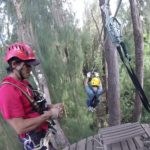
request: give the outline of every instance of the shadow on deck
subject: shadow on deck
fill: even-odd
[[[150,128],[148,124],[132,123],[126,123],[128,124],[124,124],[106,128],[101,129],[97,135],[89,137],[78,142],[69,146],[62,150],[150,150]]]

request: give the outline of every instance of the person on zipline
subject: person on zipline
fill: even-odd
[[[47,101],[41,96],[37,90],[36,91],[26,79],[30,78],[29,77],[33,67],[39,64],[39,62],[36,58],[34,53],[30,46],[24,43],[20,42],[16,42],[8,47],[6,53],[5,60],[9,65],[7,69],[8,75],[3,80],[0,87],[0,111],[3,117],[8,123],[17,133],[22,144],[25,150],[36,150],[36,148],[39,150],[56,150],[50,140],[51,133],[49,132],[56,128],[53,127],[54,123],[53,119],[57,119],[63,117],[64,107],[62,103],[52,104],[47,104]],[[47,139],[47,146],[43,145],[45,139]]]
[[[86,91],[88,97],[87,102],[88,110],[93,112],[94,110],[95,112],[95,108],[98,104],[100,100],[100,96],[103,92],[103,90],[100,78],[99,79],[99,74],[96,72],[93,73],[89,72],[87,73],[87,77],[84,82],[85,87],[85,91]]]

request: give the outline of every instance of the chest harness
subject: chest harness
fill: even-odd
[[[23,143],[24,147],[25,150],[32,150],[34,148],[36,150],[49,150],[50,146],[54,150],[56,149],[54,148],[56,144],[54,144],[54,142],[53,135],[57,133],[57,131],[54,127],[55,123],[54,120],[47,120],[48,124],[48,130],[45,135],[45,133],[37,133],[33,131],[32,133],[32,131],[26,134],[26,137],[19,140]],[[30,103],[34,111],[38,112],[39,114],[43,114],[44,111],[48,110],[46,99],[43,97],[42,93],[41,93],[37,90],[33,89],[31,85],[29,85],[30,90],[33,92],[33,100],[30,95],[20,87],[17,85],[13,83],[9,82],[5,81],[7,82],[2,82],[2,84],[0,85],[8,84],[13,86],[20,90],[26,97]],[[36,137],[42,137],[41,139],[39,138],[39,139]],[[53,140],[53,145],[52,142],[52,138]]]

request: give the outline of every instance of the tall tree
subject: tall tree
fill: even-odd
[[[21,15],[22,21],[18,21],[18,15],[16,18],[16,10],[12,2],[3,0],[5,2],[9,3],[9,24],[11,22],[11,27],[13,27],[13,32],[10,32],[10,36],[14,33],[13,39],[7,39],[10,44],[18,39],[17,30],[28,35],[22,37],[21,33],[18,38],[23,40],[23,39],[33,46],[40,59],[42,67],[46,79],[46,83],[49,87],[47,92],[49,92],[52,99],[53,103],[64,102],[67,114],[61,122],[61,126],[72,142],[78,139],[92,134],[96,127],[89,129],[89,125],[93,122],[93,117],[89,117],[90,115],[85,108],[85,99],[84,90],[82,86],[82,78],[81,71],[83,60],[83,53],[81,48],[80,37],[82,33],[80,29],[76,27],[76,23],[74,20],[74,16],[69,10],[63,10],[62,4],[62,0],[47,0],[43,1],[39,0],[32,0],[22,1],[21,8],[19,8],[20,6],[19,0],[13,2],[18,3],[18,7],[21,11]],[[43,91],[45,91],[43,87],[44,84],[43,79],[39,78],[40,80]],[[20,22],[22,25],[24,31],[20,31]],[[43,72],[40,72],[40,76],[43,75]],[[78,126],[83,127],[79,129],[78,130]]]
[[[137,1],[138,0],[130,0],[131,15],[132,19],[133,27],[134,40],[135,48],[135,54],[136,70],[136,74],[138,78],[138,79],[142,86],[143,86],[143,77],[144,69],[143,56],[144,44],[143,37],[142,24],[140,18],[139,7]],[[141,117],[141,111],[142,105],[140,99],[140,98],[137,91],[136,90],[136,94],[134,104],[135,102],[133,116],[133,121],[139,121]]]
[[[108,84],[107,96],[108,105],[109,121],[109,125],[111,126],[115,125],[120,124],[121,115],[120,110],[120,95],[119,78],[119,69],[117,55],[117,51],[113,44],[112,43],[108,35],[107,34],[106,27],[104,30],[104,42],[105,55],[107,66],[108,72],[108,76],[107,80]],[[105,16],[103,11],[101,10],[102,17],[103,23],[104,27],[105,25]],[[100,9],[103,4],[104,6],[105,1],[103,0],[99,0],[100,7]]]
[[[16,11],[16,13],[18,21],[18,34],[19,40],[23,41],[29,44],[32,44],[34,48],[36,48],[37,51],[39,48],[38,42],[36,38],[35,38],[36,36],[34,32],[33,31],[33,25],[30,16],[29,17],[28,15],[29,19],[26,19],[25,16],[25,9],[22,8],[26,7],[23,5],[23,0],[12,0],[12,2]],[[58,120],[56,125],[57,127],[57,134],[55,136],[56,143],[58,144],[58,147],[64,147],[68,145],[68,140],[65,136],[64,132],[63,131],[60,127]],[[37,71],[35,70],[36,71],[35,74],[37,77],[36,73],[40,71],[40,74],[42,74],[42,79],[39,79],[40,87],[43,87],[43,92],[45,92],[47,100],[49,100],[49,102],[51,102],[48,87],[46,80],[45,75],[41,66],[40,66]]]

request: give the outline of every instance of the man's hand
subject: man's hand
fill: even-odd
[[[64,104],[62,103],[55,103],[57,104],[53,104],[52,103],[51,108],[57,108],[64,109]]]
[[[64,104],[62,103],[56,103],[58,104],[53,104],[52,108],[58,108],[60,110],[59,114],[59,118],[62,118],[64,114]]]
[[[59,117],[60,109],[58,108],[51,108],[50,113],[51,111],[51,117],[49,118],[54,119],[58,119]]]
[[[45,120],[53,119],[57,119],[59,116],[59,114],[60,110],[57,108],[51,108],[51,109],[47,111],[43,111],[45,112],[41,115],[45,118]]]
[[[91,72],[88,72],[87,74],[87,78],[90,78],[91,76]]]
[[[49,111],[48,110],[47,112],[50,112],[52,115],[52,118],[51,116],[48,118],[57,119],[62,118],[64,113],[64,104],[62,103],[56,103],[58,104],[53,104],[49,105]],[[52,111],[53,112],[51,112],[51,111]],[[45,112],[46,113],[46,111]]]
[[[98,72],[94,72],[95,77],[99,77],[99,73]]]

